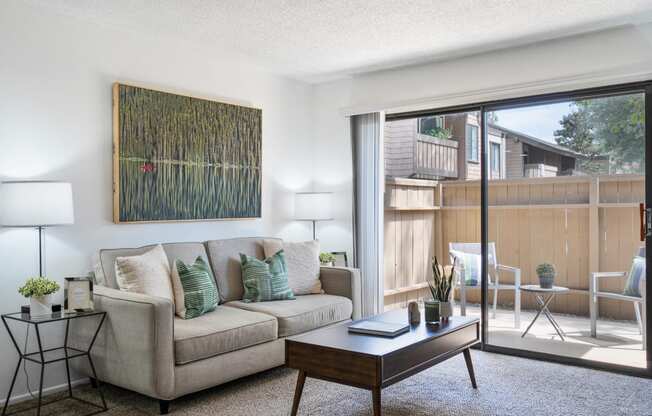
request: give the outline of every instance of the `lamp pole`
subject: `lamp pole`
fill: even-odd
[[[38,236],[39,256],[39,277],[43,277],[43,264],[42,260],[43,236],[43,231],[44,227],[42,226],[38,226],[37,228],[38,232]]]

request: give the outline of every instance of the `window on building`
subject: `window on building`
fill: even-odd
[[[466,156],[468,161],[477,162],[479,161],[479,130],[478,126],[466,124]]]
[[[490,158],[491,168],[491,175],[492,179],[500,178],[501,166],[501,148],[500,143],[491,142],[491,154]]]

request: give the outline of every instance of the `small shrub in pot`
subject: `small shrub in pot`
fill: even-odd
[[[541,289],[542,288],[552,288],[554,284],[554,279],[556,275],[555,269],[553,265],[548,263],[542,263],[536,267],[536,272],[538,276]]]

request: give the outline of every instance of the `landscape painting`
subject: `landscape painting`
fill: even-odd
[[[119,223],[169,221],[186,221],[255,218],[261,217],[261,179],[262,111],[258,109],[179,95],[116,83],[113,87],[114,112],[113,116],[114,144],[114,222]]]

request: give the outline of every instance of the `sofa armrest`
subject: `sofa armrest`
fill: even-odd
[[[94,290],[94,302],[95,310],[108,312],[106,318],[92,351],[92,357],[100,380],[159,399],[172,399],[174,392],[174,358],[173,325],[175,309],[173,303],[167,299],[126,292],[97,285]],[[72,320],[69,344],[80,348],[86,348],[97,324],[87,318]],[[74,360],[76,369],[87,376],[92,374],[87,364],[87,360]]]
[[[323,290],[328,294],[341,296],[349,298],[352,302],[353,306],[352,319],[361,319],[361,279],[359,269],[340,267],[320,267],[320,278]]]

